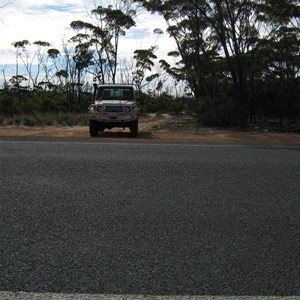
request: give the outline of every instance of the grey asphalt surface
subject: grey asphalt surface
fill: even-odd
[[[283,295],[300,296],[300,146],[245,146],[133,143],[103,143],[97,142],[60,142],[0,141],[0,290],[17,292],[80,293],[155,295]]]

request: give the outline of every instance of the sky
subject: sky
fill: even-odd
[[[67,40],[76,33],[70,28],[70,23],[75,20],[90,21],[88,13],[98,5],[107,6],[108,0],[0,0],[0,82],[4,67],[8,64],[8,68],[5,68],[5,72],[12,72],[12,65],[15,64],[15,49],[12,45],[13,42],[27,40],[32,43],[35,41],[45,41],[50,43],[52,48],[61,49],[62,41]],[[152,33],[155,28],[160,28],[165,31],[166,26],[164,21],[161,16],[150,14],[142,11],[135,20],[136,26],[127,31],[126,36],[120,41],[120,56],[131,58],[135,49],[145,49],[156,44],[159,48],[156,54],[159,58],[165,58],[167,53],[174,50],[175,44],[173,40],[169,39],[167,32],[157,40],[157,36]]]

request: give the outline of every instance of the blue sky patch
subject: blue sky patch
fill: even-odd
[[[150,33],[149,29],[141,29],[134,27],[127,31],[126,34],[124,38],[131,39],[142,39],[150,36],[151,35],[151,31]]]
[[[62,12],[70,12],[75,10],[78,9],[78,5],[70,4],[56,4],[58,5],[52,4],[40,5],[33,6],[29,9],[31,9],[34,11],[40,11],[47,12],[51,11]]]

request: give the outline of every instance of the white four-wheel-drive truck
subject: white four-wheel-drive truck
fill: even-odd
[[[115,127],[126,128],[130,129],[131,136],[136,137],[138,133],[139,110],[137,106],[137,92],[134,85],[116,84],[102,84],[100,85],[94,84],[94,91],[93,102],[89,107],[89,128],[90,136],[94,137],[98,136],[99,131],[102,132],[106,129],[110,129]]]

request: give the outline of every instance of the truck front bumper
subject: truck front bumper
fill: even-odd
[[[134,121],[138,120],[138,115],[134,114],[126,114],[120,113],[112,114],[98,113],[92,112],[94,113],[89,113],[89,117],[92,121],[93,120],[104,123],[125,123]]]

